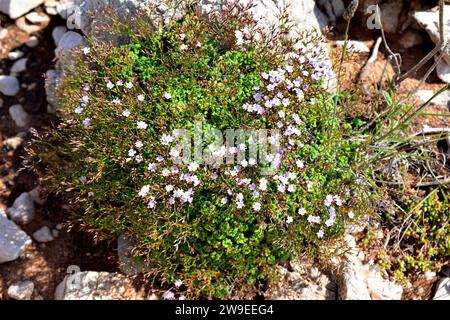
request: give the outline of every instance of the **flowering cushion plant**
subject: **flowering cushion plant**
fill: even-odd
[[[306,38],[294,45],[282,41],[282,36],[271,37],[272,45],[262,45],[269,35],[259,29],[244,10],[232,14],[226,11],[205,16],[193,11],[185,15],[181,21],[172,21],[160,28],[131,35],[129,43],[115,48],[102,43],[78,50],[76,70],[67,74],[59,90],[62,122],[44,141],[38,141],[39,159],[44,168],[47,188],[51,191],[67,191],[75,209],[73,215],[85,229],[102,238],[115,237],[124,232],[135,240],[134,254],[153,266],[145,272],[164,287],[166,298],[227,297],[234,295],[245,297],[264,289],[273,274],[273,266],[305,251],[312,253],[323,244],[342,235],[345,227],[361,213],[369,213],[367,190],[358,182],[360,177],[354,166],[358,156],[356,143],[351,141],[352,129],[323,85],[333,76],[330,65],[324,62],[316,41]],[[220,21],[227,14],[227,25]]]

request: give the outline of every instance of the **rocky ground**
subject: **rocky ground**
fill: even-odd
[[[116,243],[96,243],[89,235],[68,226],[64,200],[56,196],[41,200],[37,177],[22,167],[25,146],[31,137],[30,128],[40,131],[58,122],[54,112],[56,105],[53,94],[55,71],[55,63],[62,52],[82,44],[90,23],[86,12],[82,12],[82,30],[67,30],[74,25],[65,5],[69,0],[31,0],[20,6],[12,0],[5,0],[0,3],[0,56],[0,290],[0,299],[158,299],[157,295],[149,288],[141,289],[141,282],[133,276],[134,270],[124,269],[123,264],[127,265],[128,243],[123,239]],[[338,274],[320,270],[303,258],[280,270],[280,286],[268,289],[264,297],[270,299],[432,299],[449,299],[449,275],[429,273],[418,276],[405,286],[398,285],[371,262],[371,252],[361,252],[352,234],[347,236],[346,241],[350,249],[344,262],[335,262]],[[429,10],[434,4],[424,1],[370,1],[361,1],[360,10],[350,32],[350,40],[355,40],[350,47],[351,57],[344,65],[344,82],[348,85],[359,81],[357,77],[370,55],[380,32],[362,27],[366,20],[367,4],[383,2],[382,9],[389,14],[384,16],[383,20],[393,52],[401,52],[403,59],[402,71],[407,71],[434,47],[433,29],[414,16],[416,12]],[[336,52],[341,48],[345,23],[340,17],[349,1],[315,1],[321,6],[314,8],[314,0],[297,1],[298,10],[305,10],[298,22],[316,26],[334,26],[326,34],[331,53]],[[411,100],[415,104],[426,100],[448,80],[444,61],[437,73],[433,73]],[[386,50],[381,48],[367,76],[361,80],[369,86],[379,80],[387,58]],[[450,128],[449,118],[424,116],[414,123],[413,130],[427,126],[437,128]],[[446,93],[429,106],[429,113],[449,114],[450,94]],[[404,95],[417,86],[427,66],[403,82],[399,92]],[[387,72],[392,75],[393,69],[390,65]],[[144,1],[129,1],[134,5]],[[120,269],[117,252],[122,262]],[[45,86],[47,75],[47,91]]]

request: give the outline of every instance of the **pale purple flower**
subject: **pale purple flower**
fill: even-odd
[[[91,198],[95,195],[94,194],[91,190],[89,193],[88,191],[88,197]]]
[[[84,119],[82,123],[85,128],[88,128],[89,127],[91,123],[91,119],[89,118],[85,118],[87,119]]]
[[[299,169],[300,169],[304,168],[304,164],[303,161],[299,160],[296,160],[296,164]]]
[[[316,234],[318,238],[323,238],[324,234],[324,232],[321,228]]]
[[[174,283],[176,287],[180,287],[183,283],[184,282],[180,279],[179,279],[174,282],[176,283]]]
[[[156,165],[154,163],[150,163],[148,166],[148,170],[152,172],[155,172],[156,168]]]
[[[332,195],[327,195],[324,201],[325,206],[329,207],[333,203],[333,199],[334,200]]]
[[[131,157],[135,156],[137,154],[136,150],[132,149],[131,148],[128,152],[128,156]]]
[[[147,208],[152,209],[156,207],[156,201],[154,197],[150,197],[150,198],[147,204]]]
[[[166,146],[170,144],[174,140],[173,136],[172,136],[168,134],[163,134],[161,139],[161,143]]]
[[[141,189],[138,194],[139,196],[144,197],[147,195],[150,190],[150,186],[148,185],[144,185]]]
[[[76,114],[80,114],[85,110],[81,107],[80,106],[76,107],[74,111],[75,111]]]
[[[114,84],[110,81],[108,81],[106,85],[107,88],[111,90],[113,87],[114,89]]]
[[[135,147],[139,149],[143,147],[143,145],[142,141],[138,140],[135,144]]]
[[[287,216],[286,223],[289,224],[293,222],[293,217],[291,216]]]
[[[164,299],[173,299],[175,296],[173,292],[169,291],[165,292],[164,292],[162,296],[163,296]]]
[[[170,175],[170,170],[166,169],[163,169],[161,173],[163,177],[166,177]]]
[[[137,99],[139,102],[143,102],[145,100],[145,96],[143,94],[139,94],[141,95],[138,95]]]
[[[85,95],[82,97],[82,102],[83,104],[87,104],[88,103],[90,99],[89,96]]]
[[[137,155],[136,157],[136,161],[137,163],[141,163],[144,159],[142,155]]]
[[[123,86],[123,82],[124,81],[120,80],[116,82],[116,85],[119,86]]]
[[[253,208],[255,211],[259,211],[261,208],[261,204],[258,202],[257,202],[253,204]]]
[[[306,214],[308,212],[303,208],[299,208],[298,213],[299,215],[303,215],[302,216]]]
[[[127,109],[126,109],[122,112],[122,116],[127,117],[131,116],[130,115],[130,111]]]
[[[355,215],[354,217],[354,212],[353,211],[349,211],[348,214],[349,219],[354,219]]]
[[[162,162],[164,159],[165,158],[159,155],[156,157],[156,159],[158,162]]]
[[[145,129],[143,130],[147,129],[148,126],[146,122],[142,121],[138,121],[137,124],[137,129]]]
[[[188,169],[191,172],[193,172],[197,170],[199,166],[198,163],[194,162],[193,162],[189,164]]]

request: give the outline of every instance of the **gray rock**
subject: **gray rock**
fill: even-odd
[[[399,25],[399,16],[403,8],[403,2],[396,0],[389,0],[389,2],[381,4],[380,7],[381,14],[380,15],[384,31],[388,33],[393,33],[397,32]]]
[[[25,44],[29,47],[32,48],[36,47],[39,43],[39,39],[35,36],[31,36],[26,42]]]
[[[30,197],[32,198],[34,202],[40,205],[44,205],[46,201],[41,196],[41,190],[39,186],[36,187],[30,191],[29,192]]]
[[[67,31],[67,28],[64,26],[57,26],[53,29],[52,34],[52,36],[56,47],[57,47],[60,41],[63,36]]]
[[[439,36],[439,31],[438,27],[439,23],[439,11],[419,11],[414,13],[413,17],[418,24],[424,29],[425,29],[433,42],[438,45],[440,41]],[[444,5],[444,24],[446,27],[444,38],[445,43],[448,43],[450,39],[450,35],[448,27],[450,23],[450,5]],[[448,50],[443,57],[447,65],[450,65],[450,55]],[[446,82],[448,81],[442,80]]]
[[[21,51],[17,50],[16,51],[12,51],[8,53],[8,59],[12,60],[13,61],[18,59],[22,57],[25,54]]]
[[[132,285],[131,281],[121,274],[117,274],[104,272],[96,272],[91,271],[87,272],[79,272],[66,276],[56,289],[55,294],[55,300],[139,300],[143,299],[142,294],[137,292]]]
[[[439,78],[440,79],[444,82],[446,83],[450,83],[450,67],[445,60],[442,59],[437,63],[436,68],[436,73]]]
[[[69,50],[86,44],[86,42],[83,36],[76,32],[71,31],[67,31],[69,32],[64,33],[60,39],[57,47],[55,50],[55,55],[59,58],[60,58],[69,51]]]
[[[433,300],[450,300],[450,278],[448,277],[444,278],[442,278],[438,283],[436,292],[433,298]]]
[[[276,300],[336,300],[336,286],[327,275],[314,266],[312,262],[306,259],[302,259],[291,262],[292,272],[282,267],[279,268],[279,275],[281,276],[281,280],[270,295],[266,296],[267,299]]]
[[[10,76],[0,75],[0,92],[5,95],[8,96],[14,96],[19,92],[20,88],[20,86],[19,82],[16,77],[12,76]]]
[[[151,269],[151,265],[145,268],[144,264],[140,258],[134,257],[132,251],[134,247],[134,242],[131,238],[126,236],[125,234],[121,234],[118,239],[117,250],[120,266],[122,272],[127,275],[136,275],[142,272],[147,269]]]
[[[18,282],[14,283],[10,286],[9,287],[7,292],[9,297],[16,300],[30,300],[34,290],[34,283],[31,281],[25,281],[21,282]]]
[[[345,6],[343,0],[316,0],[316,2],[327,16],[329,20],[331,23],[335,23],[338,17],[339,18],[343,14],[345,10]]]
[[[24,16],[28,21],[34,24],[40,24],[49,23],[50,21],[50,17],[44,13],[33,12],[31,12]]]
[[[339,298],[342,300],[400,300],[403,293],[403,288],[390,279],[387,279],[387,275],[383,276],[380,270],[375,266],[371,266],[367,264],[363,264],[359,257],[358,250],[353,236],[347,235],[345,241],[348,246],[340,267],[341,271],[338,276],[339,288]]]
[[[24,109],[21,104],[16,104],[12,106],[11,106],[9,110],[9,113],[11,117],[14,121],[16,125],[16,126],[24,128],[28,127],[29,120],[28,115]]]
[[[42,4],[45,0],[2,0],[0,3],[0,12],[2,12],[9,16],[11,19],[15,19],[23,15],[29,11],[37,7]]]
[[[45,226],[33,233],[33,238],[37,241],[41,243],[50,242],[54,240],[51,230],[46,226]]]
[[[6,212],[11,219],[16,223],[24,225],[29,223],[33,220],[35,216],[35,212],[34,203],[29,193],[25,192],[15,199],[13,206],[7,209]]]
[[[438,105],[448,107],[450,107],[450,91],[448,90],[447,90],[438,95],[434,98],[431,100],[430,104],[434,105]],[[416,95],[422,102],[426,102],[432,98],[435,93],[433,90],[418,90],[416,94]]]
[[[414,30],[410,29],[408,29],[402,36],[402,37],[400,42],[403,48],[408,49],[414,47],[423,43],[423,39],[422,35],[418,32]]]
[[[17,259],[20,255],[32,241],[30,237],[23,231],[12,221],[7,218],[6,215],[0,213],[0,263],[12,261]]]
[[[47,100],[48,104],[49,102],[48,111],[50,113],[55,113],[59,103],[58,100],[56,93],[57,93],[58,74],[56,70],[48,70],[46,73],[45,84],[45,88]]]
[[[16,74],[22,72],[26,70],[26,66],[28,59],[29,58],[24,58],[17,60],[12,66],[10,70],[11,75],[12,74]]]

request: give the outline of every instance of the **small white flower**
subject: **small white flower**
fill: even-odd
[[[298,214],[303,216],[304,215],[308,212],[303,208],[301,208],[298,210]]]
[[[180,39],[183,41],[186,37],[187,36],[183,33],[181,34],[180,35]]]
[[[137,155],[136,157],[136,161],[137,163],[141,163],[144,159],[142,155]]]
[[[169,153],[171,157],[176,158],[178,158],[180,154],[180,152],[179,151],[175,149],[171,149],[170,153]]]
[[[168,192],[170,192],[175,188],[171,185],[167,185],[165,188],[165,190]]]
[[[285,112],[282,110],[281,109],[278,113],[279,118],[284,118],[285,116]]]
[[[193,172],[197,170],[199,165],[195,162],[193,162],[189,164],[188,169],[191,172]]]
[[[163,177],[166,177],[170,175],[170,170],[166,169],[163,169],[161,173]]]
[[[224,198],[220,198],[222,199],[220,200],[222,204],[226,204],[228,201],[229,200],[225,197],[222,197]]]
[[[286,223],[289,224],[293,222],[293,217],[291,216],[287,216]]]
[[[128,156],[131,157],[135,156],[137,154],[136,150],[132,149],[131,148],[128,152]]]
[[[173,136],[172,136],[168,134],[163,134],[161,139],[161,143],[166,146],[170,144],[174,140]]]
[[[332,195],[327,195],[325,200],[324,201],[325,206],[329,207],[333,202],[334,199]]]
[[[349,211],[348,214],[349,219],[354,219],[354,212],[353,211]]]
[[[148,170],[152,172],[154,172],[156,169],[156,165],[154,163],[150,163],[148,166]]]
[[[90,53],[90,48],[86,47],[85,46],[82,50],[85,55],[86,53],[86,55]]]
[[[291,193],[295,192],[296,188],[296,186],[292,184],[290,184],[287,189],[287,191]]]
[[[123,82],[124,81],[120,80],[116,82],[116,85],[119,86],[123,86]]]
[[[80,114],[85,110],[81,107],[76,107],[74,111],[75,111],[76,114]]]
[[[147,204],[147,208],[152,209],[156,207],[156,201],[154,197],[150,197],[150,198]]]
[[[84,127],[87,128],[89,127],[91,123],[91,119],[89,118],[87,118],[82,121],[84,122],[82,122]]]
[[[114,84],[110,81],[108,81],[106,85],[107,88],[110,89],[114,88]]]
[[[120,105],[121,104],[121,100],[117,98],[116,98],[112,100],[112,103],[115,105]]]
[[[317,233],[318,234],[316,234],[318,238],[323,238],[324,234],[324,232],[321,228]]]
[[[176,287],[180,287],[183,283],[183,281],[179,279],[177,280],[176,280],[174,284],[175,284]]]
[[[257,203],[254,203],[253,208],[255,211],[259,211],[261,208],[261,204],[259,202],[255,202]]]
[[[147,195],[150,190],[150,186],[148,185],[144,185],[141,189],[138,194],[139,196],[144,197]]]
[[[163,296],[164,299],[173,299],[174,297],[174,293],[170,291],[166,291],[168,292],[164,292],[162,296]]]
[[[143,102],[145,100],[145,96],[143,94],[139,94],[141,95],[138,95],[137,99],[139,102]]]
[[[165,94],[164,92],[164,97],[166,100],[170,100],[172,97],[172,95],[171,94],[166,92]]]
[[[186,300],[186,296],[185,295],[181,295],[179,298],[179,300]]]
[[[180,47],[180,48],[182,51],[186,51],[188,48],[189,47],[185,44],[182,44]]]
[[[296,163],[297,167],[301,169],[304,168],[304,164],[303,161],[299,160],[296,160]]]
[[[88,103],[90,99],[89,96],[85,95],[82,97],[82,103],[87,104]]]
[[[130,115],[130,111],[127,109],[126,109],[122,112],[122,116],[127,117],[131,116]]]
[[[134,87],[132,83],[133,82],[127,82],[125,85],[126,88],[129,89],[133,88]]]
[[[201,42],[197,41],[196,45],[198,48],[202,47],[202,46]]]
[[[374,265],[374,260],[372,259],[371,258],[368,262],[369,265],[372,266]]]
[[[138,140],[140,141],[138,141],[135,143],[135,147],[138,148],[138,149],[143,147],[143,145],[142,141]]]
[[[137,124],[137,129],[145,129],[143,130],[147,129],[148,126],[146,122],[142,121],[138,121]]]
[[[250,166],[256,165],[256,159],[252,158],[250,158],[248,162]]]

